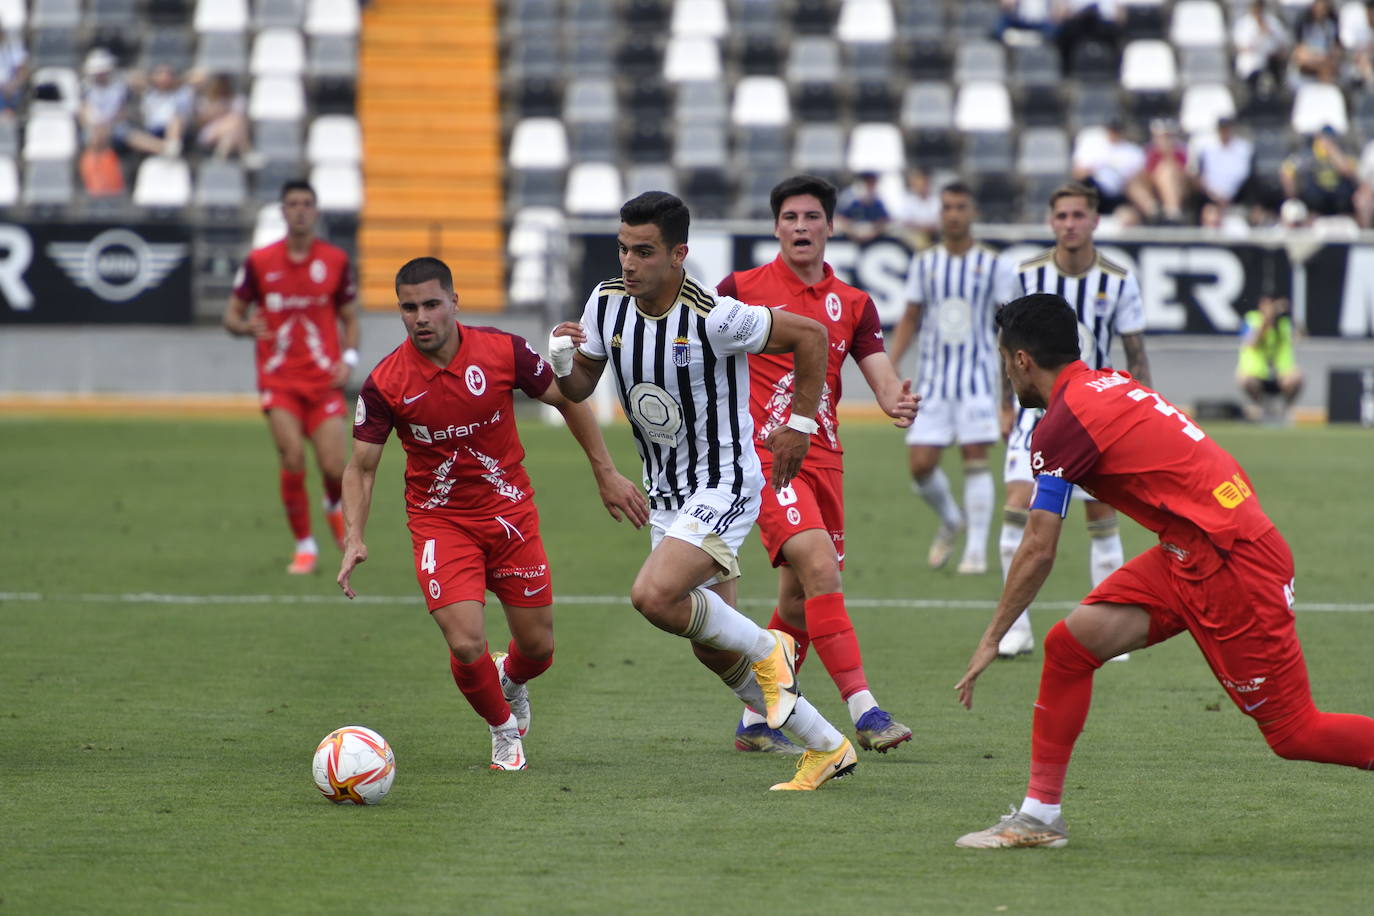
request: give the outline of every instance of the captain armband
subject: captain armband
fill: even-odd
[[[1053,512],[1062,518],[1066,516],[1072,496],[1074,485],[1060,476],[1042,475],[1036,476],[1030,508]]]

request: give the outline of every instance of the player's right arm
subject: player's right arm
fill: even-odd
[[[895,366],[900,365],[911,342],[920,331],[923,322],[924,304],[917,301],[908,301],[906,309],[893,330],[890,340],[891,363]]]
[[[244,300],[235,295],[231,295],[221,323],[234,336],[252,336],[259,339],[268,338],[271,334],[266,321],[259,310],[253,308],[251,303]]]
[[[337,581],[346,596],[351,599],[356,595],[349,582],[352,571],[357,565],[366,561],[368,552],[363,538],[371,503],[376,474],[385,444],[355,440],[352,457],[345,469],[342,480],[342,506],[346,528],[342,561]]]

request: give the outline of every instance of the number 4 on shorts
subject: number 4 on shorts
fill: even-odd
[[[437,567],[435,556],[435,551],[436,539],[428,539],[424,544],[420,561],[419,568],[426,573],[433,574]]]

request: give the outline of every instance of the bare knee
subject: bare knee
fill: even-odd
[[[479,659],[489,651],[484,637],[474,637],[468,634],[450,632],[445,635],[451,654],[463,664],[471,664]]]
[[[633,607],[652,624],[659,628],[673,632],[681,632],[685,627],[679,624],[679,606],[684,597],[654,581],[637,580],[632,587],[630,598]]]

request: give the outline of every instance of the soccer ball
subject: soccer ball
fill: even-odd
[[[362,805],[379,803],[391,788],[395,774],[395,754],[386,740],[376,732],[363,726],[345,726],[330,733],[320,742],[314,754],[313,775],[316,786],[325,797],[337,804],[347,802]]]

